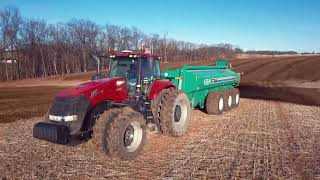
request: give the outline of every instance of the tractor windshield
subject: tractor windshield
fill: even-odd
[[[125,57],[123,58],[118,58],[112,61],[110,72],[110,77],[123,77],[128,79],[129,80],[136,79],[137,75],[137,60]]]
[[[148,58],[146,59],[142,59],[141,65],[142,69],[142,78],[146,78],[150,79],[160,77],[160,64],[159,60],[156,60],[152,58]]]
[[[132,81],[136,82],[137,74],[137,64],[138,60],[133,59],[125,57],[121,58],[118,58],[113,60],[111,66],[110,73],[110,77],[124,77],[126,78],[130,81]],[[141,59],[141,74],[142,78],[146,78],[151,79],[154,77],[160,77],[160,61],[152,58],[148,58],[144,59]]]
[[[127,57],[118,57],[112,60],[110,71],[110,77],[123,77],[127,79],[127,86],[129,95],[135,94],[134,93],[136,88],[138,77],[138,59],[134,59]],[[141,78],[145,79],[149,79],[150,81],[154,78],[160,77],[160,61],[152,58],[142,58],[141,61]]]
[[[127,79],[127,83],[128,93],[130,94],[134,94],[137,82],[137,60],[126,57],[118,57],[118,58],[113,60],[111,66],[110,73],[110,77],[123,77]]]

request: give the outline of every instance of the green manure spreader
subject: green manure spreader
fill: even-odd
[[[201,108],[205,108],[208,114],[221,114],[225,111],[229,110],[235,107],[239,106],[240,98],[240,94],[237,88],[239,84],[240,80],[240,73],[234,72],[229,61],[227,60],[217,60],[215,66],[184,66],[181,68],[173,70],[166,70],[163,72],[163,76],[172,81],[176,86],[180,90],[184,92],[188,96],[191,106],[195,108],[197,107]]]

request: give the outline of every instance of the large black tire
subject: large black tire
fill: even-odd
[[[161,107],[161,104],[163,100],[163,96],[171,91],[170,89],[165,89],[163,90],[159,93],[155,99],[151,100],[151,109],[154,117],[155,123],[158,129],[160,129],[160,124],[159,115]]]
[[[232,89],[233,105],[234,108],[239,106],[240,102],[240,92],[238,88],[233,88],[235,89]]]
[[[101,152],[110,156],[126,160],[131,160],[138,156],[143,147],[145,143],[146,135],[146,126],[145,121],[143,115],[129,107],[125,107],[121,109],[115,108],[111,109],[102,114],[100,118],[97,120],[93,130],[93,142],[95,147]]]
[[[233,107],[233,89],[226,89],[226,91],[225,89],[223,93],[224,101],[224,111],[227,111],[232,109]]]
[[[160,129],[165,135],[169,135],[177,137],[185,134],[187,130],[190,119],[191,111],[191,107],[189,99],[187,95],[180,90],[174,89],[170,89],[164,93],[160,103],[159,114],[158,112],[159,118],[158,116],[160,123]]]
[[[219,115],[223,113],[224,109],[224,97],[222,92],[218,91],[219,92],[212,92],[208,94],[206,101],[206,110],[208,114],[210,114]]]

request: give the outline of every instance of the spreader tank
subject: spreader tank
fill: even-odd
[[[229,61],[227,60],[217,60],[215,66],[188,66],[186,65],[180,68],[173,70],[165,70],[162,75],[169,79],[175,83],[177,87],[187,94],[190,100],[193,107],[199,106],[204,107],[205,100],[208,94],[212,92],[235,88],[239,85],[240,79],[240,73],[234,72]]]

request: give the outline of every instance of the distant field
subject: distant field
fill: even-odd
[[[43,116],[47,111],[55,93],[62,89],[62,87],[50,86],[39,86],[35,87],[0,87],[0,122],[6,123],[22,119],[27,119],[32,117],[36,117]]]
[[[244,74],[241,79],[241,83],[246,83],[266,81],[272,82],[279,81],[310,81],[314,82],[320,80],[320,56],[299,56],[295,57],[282,57],[270,58],[252,59],[254,58],[247,59],[233,60],[232,63],[235,68],[238,72],[243,72]]]
[[[291,56],[287,57],[264,58],[256,59],[251,58],[247,59],[240,59],[232,61],[233,66],[237,72],[244,73],[241,77],[241,84],[240,89],[242,97],[258,99],[265,99],[278,100],[303,104],[320,106],[320,56],[298,56],[294,57]]]

